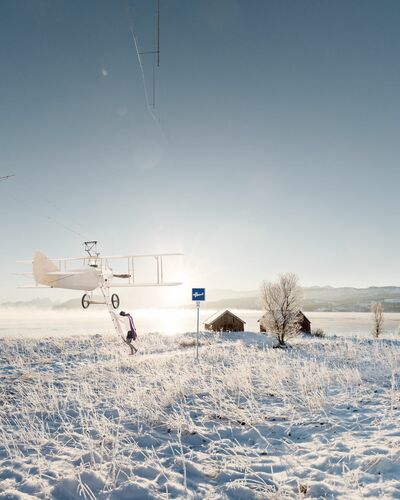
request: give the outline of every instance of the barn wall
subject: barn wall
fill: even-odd
[[[301,329],[302,331],[307,333],[311,333],[311,324],[309,320],[307,318],[303,317],[303,319],[301,322]]]
[[[217,319],[214,323],[209,326],[214,331],[244,331],[244,323],[240,321],[233,316],[229,314],[225,314],[225,315]]]
[[[300,325],[301,329],[301,331],[307,333],[311,333],[311,323],[301,312],[298,317],[298,321]],[[266,333],[266,329],[264,324],[263,322],[263,318],[260,318],[259,323],[259,331],[262,333]]]
[[[311,333],[311,322],[303,315],[305,314],[300,313],[299,316],[299,322],[301,329],[301,331],[307,333]]]

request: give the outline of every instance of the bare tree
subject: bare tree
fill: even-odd
[[[292,273],[287,273],[280,276],[278,282],[273,282],[263,281],[261,288],[261,300],[265,313],[261,321],[268,332],[276,336],[279,346],[285,346],[287,339],[296,335],[301,328],[298,316],[301,306],[303,294],[296,275]]]
[[[371,310],[373,317],[373,321],[372,334],[374,338],[378,338],[383,332],[384,316],[384,311],[383,307],[381,303],[373,303],[371,309]]]

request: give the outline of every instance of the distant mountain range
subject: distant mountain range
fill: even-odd
[[[304,287],[304,311],[345,312],[369,312],[373,302],[382,302],[385,312],[400,312],[400,287],[393,286],[361,288],[341,287],[337,288],[327,286],[323,287]],[[258,291],[254,290],[250,291],[244,291],[209,289],[207,293],[207,300],[202,307],[209,309],[261,309]],[[61,303],[52,301],[46,298],[41,299],[37,298],[30,301],[7,302],[0,304],[0,308],[24,308],[49,309],[73,309],[81,307],[81,301],[79,297]],[[182,307],[188,307],[187,303]]]
[[[391,286],[385,287],[377,287],[359,288],[343,287],[339,288],[327,287],[312,287],[304,289],[304,309],[308,311],[340,311],[363,312],[370,311],[372,303],[377,302],[381,302],[386,312],[400,312],[400,287]]]
[[[25,309],[30,308],[42,310],[76,309],[81,307],[81,298],[72,299],[64,302],[55,302],[48,298],[37,298],[27,301],[6,302],[0,303],[0,309],[14,308],[15,309]]]
[[[25,308],[48,309],[52,309],[56,303],[47,298],[36,298],[29,301],[22,301],[10,302],[12,301],[0,303],[0,308]]]
[[[340,287],[336,288],[327,286],[325,287],[306,287],[303,289],[304,295],[304,304],[303,309],[307,311],[342,312],[369,312],[373,302],[382,302],[385,312],[400,312],[400,287],[391,286],[383,287],[356,288],[348,287]],[[261,309],[261,304],[259,294],[256,290],[251,292],[245,292],[240,295],[239,293],[212,301],[208,301],[204,306],[214,309],[234,308],[241,309]]]

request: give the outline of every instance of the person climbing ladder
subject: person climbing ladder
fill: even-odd
[[[126,337],[124,340],[129,347],[131,351],[130,355],[134,355],[138,349],[133,345],[133,341],[137,340],[137,334],[135,325],[132,316],[128,313],[122,311],[116,317],[126,332]]]

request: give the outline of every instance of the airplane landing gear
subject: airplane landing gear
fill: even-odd
[[[120,300],[118,295],[116,294],[112,294],[111,298],[111,302],[114,309],[118,309],[118,308],[120,304]]]
[[[113,308],[114,309],[118,309],[120,305],[120,300],[118,295],[116,294],[112,294],[110,298],[106,292],[104,295],[104,301],[96,299],[94,299],[91,293],[89,294],[86,293],[82,296],[81,301],[81,305],[83,309],[87,309],[88,308],[90,304],[107,304]]]
[[[81,302],[82,308],[87,309],[89,307],[90,303],[90,298],[88,294],[84,294],[82,297]]]

